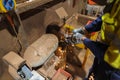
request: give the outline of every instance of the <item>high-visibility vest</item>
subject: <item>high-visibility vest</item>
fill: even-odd
[[[15,0],[0,0],[0,13],[5,13],[16,8],[16,4]]]
[[[117,69],[120,69],[120,0],[116,0],[114,3],[113,7],[111,11],[111,13],[105,13],[102,17],[102,21],[103,21],[101,29],[101,37],[102,41],[109,45],[108,49],[106,51],[104,56],[104,60],[111,66]]]

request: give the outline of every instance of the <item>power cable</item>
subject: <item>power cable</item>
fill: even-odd
[[[20,45],[20,49],[19,49],[18,53],[20,56],[20,53],[22,50],[23,49],[21,40],[19,38],[17,31],[16,31],[14,23],[10,15],[6,14],[6,16],[9,22],[10,23],[15,34],[15,36],[19,45]]]

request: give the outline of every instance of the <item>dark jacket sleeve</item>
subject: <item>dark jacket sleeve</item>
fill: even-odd
[[[99,17],[91,23],[85,26],[85,28],[88,32],[92,33],[90,32],[95,32],[100,30],[101,29],[102,21],[101,17]]]
[[[100,60],[103,60],[105,51],[106,51],[108,47],[109,46],[103,43],[98,42],[90,40],[90,39],[87,38],[83,40],[84,45],[88,48],[90,49],[90,50],[94,55],[96,57]]]

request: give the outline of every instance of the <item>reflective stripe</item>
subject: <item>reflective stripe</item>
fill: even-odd
[[[101,31],[101,38],[104,42],[106,38],[105,39],[105,35],[108,35],[104,33],[107,31],[111,33],[112,31],[112,34],[115,30],[115,29],[119,22],[115,19],[116,15],[119,13],[120,9],[120,4],[119,0],[116,0],[116,1],[112,9],[111,14],[109,13],[104,14],[102,17],[102,22],[103,20]],[[117,9],[117,10],[116,11],[116,9]],[[114,13],[113,14],[113,12],[114,12]]]
[[[103,24],[102,23],[101,33],[101,37],[103,41],[104,41],[109,45],[110,45],[105,53],[104,58],[104,59],[108,64],[117,69],[120,69],[120,20],[119,18],[120,14],[119,16],[120,8],[120,0],[116,0],[112,9],[111,13],[107,13],[102,16]]]
[[[110,46],[106,52],[104,56],[104,59],[108,64],[117,69],[120,69],[120,51],[117,47],[113,46]]]
[[[117,20],[116,20],[113,18],[111,18],[109,13],[107,13],[103,15],[102,18],[103,24],[102,22],[101,34],[101,38],[104,42],[105,40],[107,44],[110,44],[110,42],[113,38],[115,35],[115,33],[114,33],[116,26],[115,28],[116,24],[117,22],[118,24]]]
[[[120,37],[119,32],[120,34],[120,27],[117,33],[116,31],[116,35],[115,33],[114,37],[113,41],[112,39],[110,45],[106,52],[104,56],[104,60],[113,67],[117,69],[120,69]]]
[[[107,13],[103,15],[102,18],[103,22],[105,22],[110,24],[114,24],[114,18],[111,17],[110,13]]]

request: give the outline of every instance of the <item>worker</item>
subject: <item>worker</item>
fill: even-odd
[[[99,17],[91,23],[82,28],[76,29],[73,30],[74,36],[77,33],[78,36],[78,33],[83,34],[87,34],[93,32],[100,31],[100,41],[93,41],[85,37],[85,36],[79,38],[83,41],[83,42],[87,48],[89,48],[94,55],[95,56],[94,61],[92,67],[89,72],[87,80],[120,80],[120,0],[108,0],[111,2],[107,3],[107,4],[103,11],[104,13],[103,15]],[[100,0],[95,0],[98,1],[102,1]],[[95,2],[98,4],[100,3]],[[106,0],[107,2],[109,1],[107,0]]]

